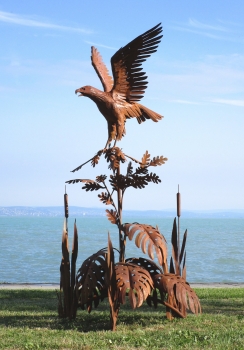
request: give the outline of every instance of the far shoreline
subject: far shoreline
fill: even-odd
[[[0,289],[13,290],[24,290],[22,289],[32,290],[36,289],[41,290],[59,290],[60,286],[59,284],[55,283],[0,283]],[[237,283],[233,282],[225,283],[214,282],[212,283],[192,283],[191,282],[190,287],[194,289],[197,288],[227,288],[225,289],[232,288],[244,288],[244,282],[242,283]]]

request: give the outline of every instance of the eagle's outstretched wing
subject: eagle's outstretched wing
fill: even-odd
[[[112,69],[114,80],[114,84],[112,94],[129,102],[138,102],[142,98],[148,83],[146,80],[147,78],[146,73],[142,71],[141,65],[152,53],[156,52],[158,45],[161,41],[162,35],[159,34],[162,32],[162,28],[161,23],[136,38],[125,46],[120,49],[112,56],[111,61]]]
[[[113,86],[113,80],[111,76],[110,76],[107,68],[105,64],[103,63],[102,58],[100,54],[96,48],[92,46],[91,49],[91,61],[94,68],[103,86],[105,92],[108,92],[112,90]]]

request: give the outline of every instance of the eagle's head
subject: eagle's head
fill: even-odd
[[[75,90],[76,95],[78,92],[79,94],[79,96],[84,96],[88,97],[94,101],[96,104],[99,101],[104,100],[104,92],[91,86],[85,86]]]
[[[87,96],[91,97],[89,96],[93,95],[93,91],[94,89],[90,86],[86,86],[82,87],[78,89],[75,90],[75,94],[79,93],[79,96]]]

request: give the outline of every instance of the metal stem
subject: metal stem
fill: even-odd
[[[118,204],[119,226],[119,240],[120,252],[120,256],[119,260],[120,262],[124,262],[125,258],[125,240],[123,236],[122,225],[122,191],[119,187],[117,190]],[[121,176],[120,175],[120,162],[117,171],[117,177]]]
[[[177,248],[178,254],[178,258],[177,256],[179,269],[179,274],[181,274],[180,261],[180,246],[181,248],[180,241],[180,221],[181,209],[181,205],[179,189],[179,185],[178,185],[177,202],[177,209],[178,225],[178,239],[177,237],[178,245],[178,250]]]

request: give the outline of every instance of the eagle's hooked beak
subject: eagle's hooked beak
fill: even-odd
[[[78,89],[76,89],[75,92],[75,94],[79,93],[78,97],[83,96],[82,92],[82,88]]]

